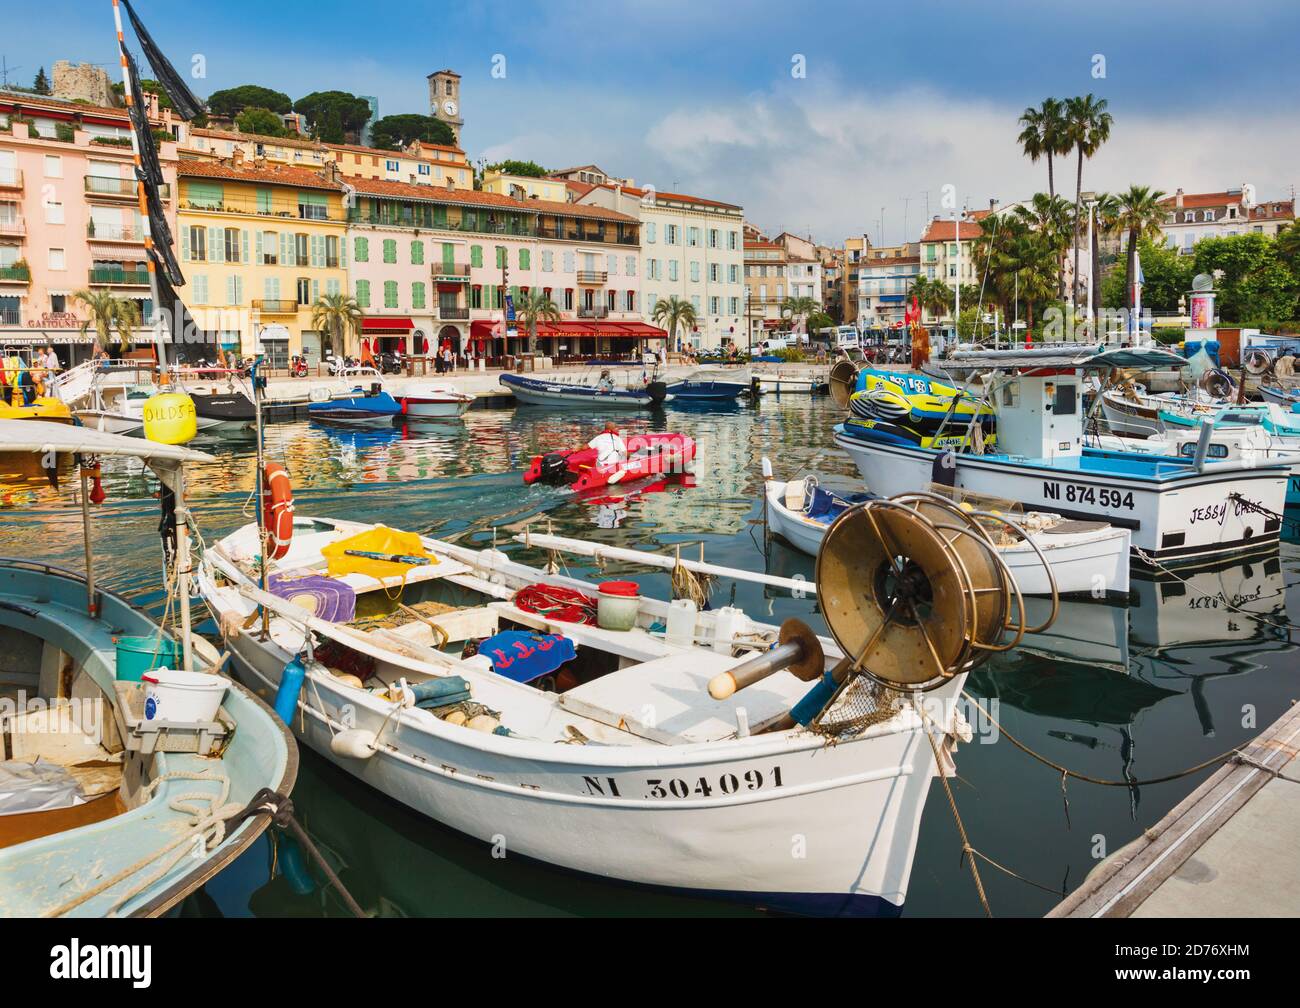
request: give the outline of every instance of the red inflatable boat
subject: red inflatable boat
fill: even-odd
[[[653,475],[684,473],[695,456],[695,443],[692,438],[681,434],[668,433],[664,434],[638,434],[626,438],[627,461],[604,467],[596,466],[597,451],[589,447],[567,452],[553,452],[534,457],[524,475],[525,483],[543,482],[548,484],[568,486],[577,491],[630,482]]]

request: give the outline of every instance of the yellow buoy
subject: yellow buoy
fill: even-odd
[[[154,395],[146,401],[143,408],[144,434],[147,439],[164,444],[182,444],[194,438],[197,432],[196,411],[191,396],[181,393],[169,392]]]

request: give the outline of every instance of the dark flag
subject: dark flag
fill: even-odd
[[[147,209],[152,241],[162,260],[162,264],[171,283],[181,287],[186,283],[174,255],[174,243],[157,188],[146,183],[145,188]]]
[[[187,121],[202,113],[202,106],[184,81],[154,42],[134,11],[129,0],[120,0],[126,10],[142,49],[152,68],[157,79],[167,94],[176,112]]]
[[[199,328],[195,320],[169,280],[157,256],[158,249],[153,249],[151,253],[154,262],[158,297],[157,309],[161,312],[171,336],[173,360],[183,363],[204,358],[206,354],[203,348],[209,344],[215,348],[218,342],[216,334],[207,332]]]
[[[138,67],[130,52],[125,53],[131,87],[131,103],[129,114],[137,140],[137,146],[140,153],[140,168],[138,173],[143,180],[154,185],[161,185],[164,179],[147,114],[147,108],[139,82]]]

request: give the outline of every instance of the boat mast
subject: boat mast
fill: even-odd
[[[93,620],[100,615],[95,600],[96,591],[94,573],[93,544],[92,527],[89,508],[90,479],[78,457],[77,462],[80,475],[80,493],[83,524],[83,534],[86,575],[85,580],[87,592],[87,611]],[[57,455],[54,462],[57,466]]]
[[[264,358],[259,354],[251,367],[251,381],[255,414],[256,473],[255,478],[256,497],[255,505],[260,553],[260,585],[263,592],[269,594],[269,564],[267,556],[267,535],[262,500],[266,489],[263,484],[264,462],[264,446],[261,395],[262,386],[265,380],[259,373]],[[264,603],[261,607],[261,641],[269,639],[269,613]]]
[[[184,464],[180,463],[175,470],[174,505],[175,528],[177,537],[175,557],[181,626],[182,646],[182,669],[191,672],[193,665],[191,634],[190,585],[190,555],[188,533],[189,512],[185,502],[186,485]]]
[[[131,145],[137,178],[137,198],[149,285],[154,317],[153,325],[156,355],[160,374],[165,373],[167,360],[165,344],[163,340],[157,277],[153,252],[153,245],[139,142],[130,114],[133,104],[133,88],[124,40],[121,16],[118,0],[112,0],[116,34],[123,78],[123,89],[128,118]]]

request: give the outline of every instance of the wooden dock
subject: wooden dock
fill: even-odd
[[[1224,765],[1157,824],[1095,868],[1076,891],[1048,913],[1047,917],[1300,917],[1300,782],[1300,702],[1296,704],[1243,749],[1241,759]]]

